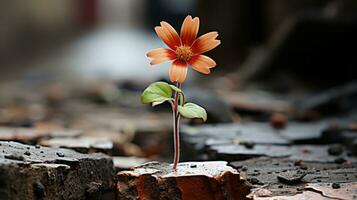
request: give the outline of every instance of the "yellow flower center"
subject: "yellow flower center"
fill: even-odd
[[[176,51],[177,59],[181,61],[186,62],[191,58],[193,54],[191,48],[187,46],[180,46],[176,48]]]

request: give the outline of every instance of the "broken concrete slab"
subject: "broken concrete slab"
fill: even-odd
[[[113,190],[114,176],[113,162],[111,158],[101,153],[85,154],[78,153],[72,150],[43,147],[38,145],[34,146],[21,144],[16,142],[0,142],[0,199],[86,199],[103,197],[102,195],[114,196]]]
[[[304,122],[306,123],[298,122],[289,122],[289,123],[285,128],[278,131],[277,133],[283,137],[296,144],[303,144],[309,143],[307,144],[313,143],[321,138],[322,132],[328,125],[331,122],[327,121],[320,121],[316,122]]]
[[[290,122],[283,128],[276,129],[267,123],[261,122],[248,122],[237,124],[223,124],[194,126],[183,126],[182,131],[184,142],[190,145],[197,151],[202,151],[206,146],[219,145],[236,144],[250,142],[257,144],[277,144],[281,145],[294,144],[326,144],[349,141],[351,137],[357,138],[357,134],[343,135],[342,132],[346,132],[345,129],[338,128],[339,131],[336,135],[335,131],[327,131],[332,124],[342,124],[347,125],[354,121],[349,118],[337,119],[329,119],[316,122]]]
[[[290,141],[278,135],[275,130],[263,123],[250,123],[248,124],[230,124],[208,125],[204,125],[195,127],[191,126],[184,126],[182,129],[183,139],[186,144],[196,152],[203,152],[207,146],[216,145],[236,144],[239,143],[251,142],[257,144],[290,144]]]
[[[119,172],[117,176],[118,180],[117,186],[118,194],[118,199],[178,199],[185,199],[183,200],[193,199],[249,199],[245,197],[249,194],[250,186],[244,179],[242,179],[237,171],[227,165],[227,162],[221,161],[213,161],[209,162],[195,162],[179,163],[177,171],[173,171],[172,166],[168,164],[154,162],[148,163],[133,169],[132,171],[125,171]]]
[[[204,148],[205,146],[218,145],[235,144],[243,142],[252,142],[256,144],[284,144],[301,143],[315,141],[321,138],[321,133],[327,126],[328,122],[322,121],[323,122],[307,123],[292,122],[281,129],[277,129],[266,123],[257,122],[253,122],[238,124],[229,124],[205,125],[196,127],[188,126],[184,126],[182,130],[185,142],[194,145],[198,148]]]
[[[210,156],[214,159],[224,159],[232,161],[255,157],[266,156],[274,158],[275,157],[287,157],[293,160],[311,161],[320,162],[328,162],[332,163],[334,162],[338,163],[341,159],[341,163],[346,162],[350,162],[357,163],[357,158],[349,156],[351,154],[344,148],[343,152],[338,156],[329,154],[330,145],[293,145],[289,146],[281,145],[255,145],[254,148],[247,148],[246,146],[238,144],[232,144],[230,145],[213,145],[209,147]]]
[[[332,187],[333,183],[312,183],[307,184],[302,192],[298,194],[293,195],[269,196],[270,197],[260,195],[260,193],[256,192],[249,195],[252,197],[254,197],[254,199],[261,200],[273,200],[277,199],[282,200],[299,200],[303,199],[326,200],[331,200],[335,199],[344,200],[349,200],[356,199],[357,197],[357,185],[356,181],[351,183],[343,183],[340,188],[334,188]]]
[[[346,163],[342,164],[317,162],[306,162],[299,160],[294,160],[287,158],[277,158],[262,157],[258,158],[255,158],[243,161],[239,161],[231,162],[230,165],[237,169],[243,177],[253,185],[253,192],[263,188],[269,191],[273,197],[277,196],[286,195],[291,196],[300,193],[304,190],[306,183],[332,183],[339,184],[353,182],[357,182],[357,163]],[[296,174],[298,179],[291,179],[287,181],[281,181],[279,177],[286,177],[286,174]]]

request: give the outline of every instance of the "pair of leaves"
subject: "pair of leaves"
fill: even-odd
[[[178,92],[181,96],[183,95],[183,91],[177,87],[173,85],[171,85],[165,82],[157,82],[150,84],[144,91],[141,96],[141,99],[142,103],[146,104],[150,104],[150,103],[154,106],[158,105],[166,101],[173,101],[173,100],[172,96],[174,91]],[[202,118],[205,122],[207,118],[207,114],[204,108],[193,103],[187,103],[182,106],[180,105],[179,104],[178,109],[179,113],[183,116],[187,118]]]

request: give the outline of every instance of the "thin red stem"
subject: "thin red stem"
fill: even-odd
[[[173,169],[175,170],[177,169],[178,161],[179,163],[180,151],[180,146],[179,127],[179,123],[180,115],[178,111],[179,97],[180,93],[176,91],[175,94],[174,98],[173,113],[173,128],[174,136],[173,134],[174,142],[174,152]],[[178,88],[181,88],[181,84],[179,83],[176,84]]]

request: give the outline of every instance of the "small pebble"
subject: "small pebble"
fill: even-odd
[[[340,184],[338,183],[332,183],[332,187],[333,189],[337,189],[340,188]]]
[[[263,185],[263,183],[259,180],[258,179],[253,177],[253,178],[250,179],[251,184],[256,185]]]
[[[243,142],[240,144],[244,145],[247,149],[253,149],[255,145],[255,143],[253,142]]]
[[[337,144],[338,145],[333,145],[328,148],[328,152],[330,155],[337,156],[342,154],[343,152],[343,148],[342,146]]]
[[[295,184],[300,183],[302,179],[306,174],[301,171],[297,170],[299,171],[294,171],[282,172],[281,174],[277,175],[277,179],[281,182],[286,183],[291,185]]]
[[[276,113],[271,116],[270,121],[271,126],[277,129],[280,129],[285,127],[288,121],[288,119],[284,114],[280,113]]]
[[[294,162],[295,167],[296,166],[300,166],[302,164],[302,160],[298,160]]]
[[[56,153],[58,157],[64,157],[64,154],[62,152],[58,152]]]
[[[37,149],[41,147],[41,146],[37,144],[36,146],[35,144],[35,148],[37,148]]]
[[[197,168],[197,165],[195,164],[191,164],[190,167],[193,168]]]
[[[23,154],[29,156],[32,154],[28,151],[27,151]]]
[[[346,162],[347,161],[343,158],[336,158],[334,162],[337,164],[341,164]]]
[[[309,169],[308,168],[307,166],[302,164],[300,167],[300,169],[305,170]]]

